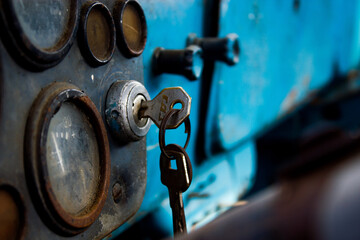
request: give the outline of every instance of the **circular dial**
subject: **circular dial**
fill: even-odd
[[[68,23],[71,4],[70,0],[65,1],[63,0],[49,0],[44,2],[43,0],[33,0],[29,1],[15,1],[14,9],[19,21],[21,27],[26,35],[33,45],[41,49],[48,49],[58,44],[62,37],[62,34]]]
[[[138,11],[137,10],[133,5],[129,4],[127,4],[124,9],[122,21],[123,30],[125,39],[129,47],[135,51],[140,51],[142,47],[142,43],[141,43],[143,35],[142,28],[141,16],[140,16]]]
[[[24,67],[36,71],[45,69],[53,66],[60,62],[69,50],[75,37],[75,30],[77,29],[78,17],[78,0],[50,0],[46,1],[40,0],[25,1],[15,0],[4,0],[1,2],[0,15],[4,36],[3,40],[8,50],[18,63]]]
[[[90,2],[83,7],[81,18],[81,28],[79,41],[80,41],[79,45],[84,56],[88,63],[95,66],[103,65],[104,64],[111,60],[113,53],[115,49],[115,30],[114,21],[109,10],[103,3],[97,2]]]
[[[122,0],[116,5],[114,9],[115,24],[117,28],[117,37],[120,50],[121,50],[126,57],[130,57],[139,56],[143,51],[145,47],[147,36],[147,29],[145,16],[143,11],[140,5],[137,1],[133,0]]]
[[[57,113],[53,117],[50,122],[47,136],[46,149],[46,157],[49,179],[56,198],[64,210],[69,213],[76,215],[87,209],[92,205],[97,193],[98,181],[100,174],[98,145],[93,127],[84,113],[75,105],[70,102],[64,102],[61,106]]]
[[[75,234],[79,233],[89,226],[97,219],[105,202],[108,190],[110,178],[110,159],[109,146],[105,128],[101,116],[90,99],[74,85],[58,82],[50,85],[41,92],[33,104],[26,127],[25,144],[25,169],[29,178],[29,185],[32,189],[33,198],[40,209],[39,213],[43,220],[49,222],[58,231],[68,234]]]

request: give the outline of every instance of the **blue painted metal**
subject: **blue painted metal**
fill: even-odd
[[[191,82],[183,77],[166,74],[155,76],[151,73],[151,58],[153,50],[157,47],[172,49],[181,49],[185,47],[186,39],[189,33],[194,33],[199,37],[203,36],[204,0],[174,1],[147,0],[140,1],[146,15],[148,27],[148,40],[143,56],[145,85],[152,98],[164,87],[182,86],[192,98],[191,122],[193,135],[187,150],[193,163],[194,173],[193,182],[189,190],[184,194],[185,212],[187,217],[188,229],[200,222],[204,223],[236,202],[251,186],[256,167],[256,151],[254,145],[254,139],[257,133],[292,111],[295,107],[311,98],[313,92],[320,89],[331,80],[335,73],[345,74],[349,71],[358,67],[360,52],[360,1],[326,0],[302,0],[298,1],[282,0],[271,1],[259,0],[226,0],[220,1],[219,38],[229,33],[239,34],[241,45],[240,62],[234,67],[219,62],[215,64],[206,122],[199,122],[200,100],[200,80]],[[148,179],[145,197],[140,210],[131,223],[151,212],[167,232],[171,233],[172,227],[167,188],[160,183],[158,132],[157,126],[152,126],[147,136]],[[195,148],[196,135],[200,127],[205,127],[205,139],[204,146],[207,158],[200,164],[196,161]],[[184,127],[167,132],[167,142],[182,144],[185,140]],[[215,154],[213,150],[214,144],[224,150]],[[131,224],[127,223],[113,234],[121,232]]]
[[[206,129],[206,152],[211,156],[213,144],[217,144],[224,149],[230,149],[246,139],[250,139],[258,132],[282,116],[290,112],[292,108],[306,99],[314,91],[318,90],[330,80],[335,71],[344,74],[357,66],[359,59],[359,1],[324,0],[320,1],[303,0],[299,1],[299,7],[294,6],[294,1],[283,0],[271,1],[246,1],[221,1],[219,36],[224,36],[230,32],[235,32],[240,36],[241,44],[241,54],[239,64],[233,68],[217,62],[211,91],[210,108]]]

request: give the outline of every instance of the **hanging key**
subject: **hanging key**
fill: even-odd
[[[168,187],[169,195],[170,207],[172,208],[173,222],[173,226],[174,236],[182,233],[187,233],[186,223],[182,195],[189,187],[191,183],[192,179],[192,168],[189,156],[187,154],[184,148],[176,144],[170,144],[164,147],[166,153],[162,152],[160,158],[161,181],[164,185]],[[171,169],[171,163],[172,159],[175,159],[177,167],[177,169]],[[170,156],[171,158],[166,157],[166,154]]]
[[[126,143],[130,141],[137,141],[144,137],[150,129],[151,120],[159,127],[164,116],[178,103],[182,105],[180,110],[175,114],[173,114],[167,122],[166,129],[172,129],[176,128],[189,116],[191,107],[191,97],[180,87],[164,88],[156,97],[151,100],[147,91],[143,85],[137,81],[129,80],[126,81],[122,80],[114,83],[110,88],[107,94],[105,112],[106,120],[113,136],[121,143]]]

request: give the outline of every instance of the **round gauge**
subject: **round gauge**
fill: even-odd
[[[114,11],[115,25],[117,29],[117,39],[119,47],[123,54],[127,57],[132,57],[139,56],[144,50],[147,38],[147,28],[145,16],[143,10],[140,5],[136,0],[121,0],[115,5]]]
[[[114,21],[108,8],[103,4],[99,2],[90,2],[84,6],[82,11],[81,18],[81,29],[79,41],[80,41],[79,45],[85,58],[90,64],[95,66],[102,65],[106,63],[111,60],[115,47],[116,38]]]
[[[82,231],[96,220],[105,202],[109,185],[110,170],[109,149],[106,131],[102,119],[95,106],[88,97],[75,86],[65,83],[55,83],[44,89],[32,106],[27,124],[25,144],[25,164],[31,185],[36,191],[32,191],[35,199],[45,213],[44,219],[50,219],[57,229],[69,234],[75,234]]]
[[[13,187],[3,183],[0,187],[0,230],[0,239],[21,239],[24,231],[25,221],[25,211],[22,199],[20,195],[17,190]]]
[[[19,63],[33,70],[39,70],[48,68],[57,65],[69,50],[74,39],[78,16],[77,0],[52,0],[48,1],[38,0],[27,1],[9,0],[3,0],[0,13],[5,34],[3,40],[9,51]]]

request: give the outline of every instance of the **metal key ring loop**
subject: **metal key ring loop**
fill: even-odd
[[[181,110],[179,109],[171,109],[165,116],[162,121],[160,126],[159,137],[159,145],[162,153],[168,158],[170,158],[165,149],[165,135],[167,122],[174,114],[179,112]],[[188,116],[184,121],[185,125],[185,133],[187,133],[187,138],[185,144],[183,148],[186,149],[189,143],[191,131],[191,129],[190,120]]]

